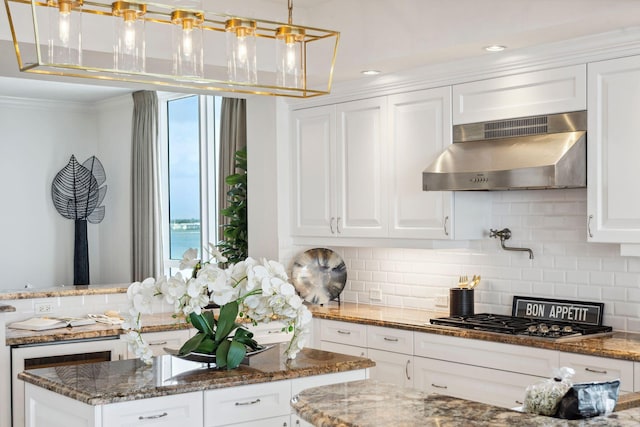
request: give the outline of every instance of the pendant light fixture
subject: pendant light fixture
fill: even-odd
[[[49,27],[48,50],[49,60],[53,63],[75,65],[81,65],[82,61],[81,35],[82,0],[49,0]]]
[[[227,63],[228,75],[229,80],[235,82],[253,84],[257,84],[256,34],[255,34],[257,23],[253,20],[237,18],[233,18],[225,21]]]
[[[174,10],[171,15],[171,20],[174,25],[173,30],[172,44],[174,59],[174,74],[177,76],[201,78],[204,77],[203,66],[203,46],[202,25],[204,18],[202,13],[179,10]]]
[[[131,72],[145,72],[145,42],[144,38],[145,22],[141,17],[146,13],[146,5],[137,3],[122,1],[117,1],[112,4],[112,13],[116,20],[114,40],[114,68],[117,70]]]
[[[154,90],[191,90],[200,93],[241,93],[305,98],[328,94],[331,89],[339,39],[339,32],[295,24],[292,20],[293,2],[288,0],[288,22],[280,22],[203,10],[202,0],[4,0],[19,69],[23,72],[77,78],[97,79],[104,83],[110,81],[127,82]],[[104,29],[114,28],[112,38]]]
[[[293,0],[288,0],[288,25],[277,27],[276,32],[276,84],[280,86],[295,88],[303,88],[306,86],[305,59],[304,55],[305,51],[303,44],[305,40],[305,32],[304,28],[297,27],[292,25]]]

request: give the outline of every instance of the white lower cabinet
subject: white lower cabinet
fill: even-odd
[[[143,339],[147,342],[154,356],[159,356],[167,353],[163,348],[180,349],[185,342],[191,337],[191,329],[182,329],[180,330],[175,330],[156,332],[148,332],[142,334]],[[128,348],[127,358],[131,359],[137,357]]]
[[[201,425],[203,418],[203,404],[202,393],[196,392],[138,400],[103,406],[102,415],[102,426],[122,426],[147,425],[157,427],[170,427],[178,425]]]
[[[634,362],[630,361],[613,359],[587,355],[560,352],[560,366],[572,367],[575,371],[575,376],[571,379],[576,382],[611,381],[609,380],[621,379],[620,392],[634,392]]]
[[[204,391],[204,427],[212,427],[242,423],[275,417],[290,416],[290,411],[291,385],[289,381],[277,381],[273,382],[248,385],[230,388],[224,388]]]
[[[363,357],[368,357],[367,352],[368,354],[367,348],[356,346],[354,346],[326,341],[321,341],[320,346],[320,350],[327,351],[354,356]]]
[[[376,367],[370,368],[370,378],[372,379],[407,387],[413,387],[414,383],[414,357],[410,355],[372,349],[368,349],[368,357],[376,363]]]
[[[419,357],[415,357],[414,376],[415,374],[414,385],[417,389],[494,405],[507,408],[511,408],[522,405],[527,385],[541,381],[540,377],[503,371],[487,368]]]
[[[236,426],[249,427],[278,427],[299,426],[306,427],[311,426],[293,413],[290,404],[291,398],[304,389],[326,385],[368,379],[368,369],[356,370],[248,385],[187,393],[101,405],[92,406],[28,383],[25,387],[26,426],[33,427],[125,427],[143,425],[147,426],[170,427],[182,425],[192,427]]]

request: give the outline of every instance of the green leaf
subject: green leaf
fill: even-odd
[[[198,315],[198,314],[192,312],[189,317],[192,324],[198,331],[206,334],[210,334],[212,330],[212,325],[208,323],[206,318],[202,314]]]
[[[207,310],[208,311],[203,311],[202,314],[210,326],[212,326],[212,330],[214,329],[217,323],[214,316],[213,311]]]
[[[236,341],[231,341],[227,356],[227,369],[233,369],[238,367],[244,358],[246,354],[246,349],[245,345]]]
[[[223,368],[227,366],[227,358],[231,343],[229,340],[225,340],[220,343],[216,351],[216,366],[219,368]]]
[[[216,344],[214,340],[210,336],[206,336],[202,341],[195,351],[200,353],[209,354],[213,354],[216,349]]]
[[[192,352],[196,350],[201,343],[204,338],[205,338],[205,334],[198,332],[198,333],[185,342],[179,351],[179,355],[185,355]]]
[[[235,333],[233,340],[251,348],[252,350],[256,350],[260,345],[253,338],[253,333],[243,328],[238,328]]]
[[[221,307],[220,312],[218,319],[218,325],[215,334],[215,341],[220,342],[228,336],[233,330],[236,326],[235,321],[237,317],[239,309],[237,301],[233,301],[226,304]]]

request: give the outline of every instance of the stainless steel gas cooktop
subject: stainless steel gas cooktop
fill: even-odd
[[[486,313],[463,316],[455,316],[430,319],[431,324],[453,327],[554,340],[569,340],[586,337],[592,337],[613,334],[612,328],[601,324],[603,313],[603,303],[596,303],[522,297],[515,296],[513,301],[512,316]]]

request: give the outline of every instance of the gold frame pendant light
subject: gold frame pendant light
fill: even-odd
[[[288,0],[289,19],[286,23],[206,11],[194,6],[177,7],[175,1],[159,0],[166,3],[156,3],[143,0],[4,0],[20,72],[133,83],[138,87],[167,90],[172,88],[202,93],[223,92],[307,98],[330,93],[340,32],[293,24],[292,19],[293,0]],[[81,17],[81,24],[66,25],[65,19]]]

